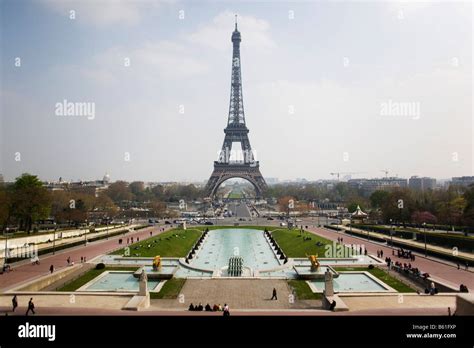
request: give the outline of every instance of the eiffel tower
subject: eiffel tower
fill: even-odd
[[[240,50],[241,35],[237,28],[237,19],[231,40],[233,44],[231,87],[230,102],[228,120],[227,126],[224,130],[225,136],[218,160],[214,162],[214,169],[207,183],[205,190],[208,197],[213,197],[219,186],[225,181],[232,178],[240,178],[248,180],[253,186],[258,198],[262,196],[267,187],[266,183],[259,169],[259,162],[255,160],[248,137],[249,130],[246,126],[243,102],[241,69]],[[230,161],[232,147],[233,143],[240,143],[242,151],[242,159],[235,161]]]

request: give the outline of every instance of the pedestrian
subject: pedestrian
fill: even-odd
[[[15,296],[12,299],[12,312],[15,312],[15,310],[18,306],[17,295],[13,295]]]
[[[380,258],[380,253],[378,249],[377,252],[377,257]]]
[[[152,231],[149,232],[150,236],[152,236]]]
[[[26,316],[28,315],[30,311],[34,314],[35,314],[34,308],[35,308],[33,301],[33,297],[32,299],[31,297],[28,303],[28,308],[26,312]]]
[[[86,257],[84,255],[84,262],[86,262]]]
[[[54,267],[52,264],[49,269],[50,269],[50,270],[51,275],[54,271]]]
[[[227,304],[224,304],[223,314],[224,318],[226,316],[230,316],[230,312],[229,307]]]
[[[83,256],[81,256],[81,263],[83,263]]]
[[[137,242],[139,242],[139,237],[137,237]]]
[[[460,270],[460,265],[458,261],[457,264],[457,269]]]
[[[381,257],[383,257],[383,250],[380,250]]]
[[[467,271],[469,267],[469,264],[466,260],[465,267],[466,272]]]
[[[129,244],[130,240],[131,239],[127,238],[127,246]]]
[[[277,300],[277,292],[276,288],[273,288],[273,291],[271,299],[272,301],[273,299]]]
[[[70,255],[67,259],[67,261],[68,267],[71,263],[71,260]]]

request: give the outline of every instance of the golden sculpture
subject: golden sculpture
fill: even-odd
[[[311,263],[311,271],[316,271],[318,270],[320,266],[320,262],[318,260],[318,256],[317,254],[315,255],[309,255],[308,257]]]
[[[153,270],[156,271],[161,270],[161,265],[162,267],[161,261],[161,257],[159,256],[155,256],[153,260]]]

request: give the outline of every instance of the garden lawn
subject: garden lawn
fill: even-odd
[[[301,234],[300,229],[294,229],[290,230],[286,229],[277,229],[272,231],[272,235],[278,244],[283,250],[287,257],[307,257],[307,255],[317,255],[321,258],[328,257],[333,257],[333,255],[324,256],[327,249],[326,250],[325,245],[332,245],[332,241],[305,231]],[[316,245],[317,241],[323,244],[320,246]],[[304,240],[305,237],[312,239]]]
[[[153,237],[135,243],[128,246],[130,252],[126,255],[126,247],[115,251],[110,254],[132,257],[153,257],[158,255],[162,257],[185,257],[202,233],[202,228],[195,228],[193,227],[186,230],[180,229],[175,229],[165,232]]]
[[[301,300],[305,300],[322,299],[322,294],[320,293],[313,293],[309,286],[306,282],[305,280],[289,280],[288,283],[290,287],[296,295],[297,299]]]
[[[154,292],[150,292],[150,298],[153,299],[176,299],[185,283],[186,279],[182,278],[173,278],[166,281],[166,282],[158,293]]]

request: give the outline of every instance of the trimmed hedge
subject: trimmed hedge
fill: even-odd
[[[58,251],[70,248],[81,245],[84,245],[84,239],[71,243],[59,245],[54,248],[52,246],[47,248],[39,249],[38,252],[38,256],[46,254],[53,252],[53,250]],[[123,230],[119,230],[112,233],[106,234],[100,236],[96,236],[91,238],[87,238],[87,242],[93,242],[98,240],[105,239],[108,237],[113,237],[125,233],[123,232],[128,232],[128,228]],[[14,258],[8,258],[8,263],[12,263],[30,258],[28,257],[16,257]],[[133,229],[137,230],[138,228]]]
[[[460,250],[468,252],[474,252],[474,238],[453,234],[448,234],[425,232],[416,230],[398,229],[392,229],[388,227],[382,226],[371,225],[353,224],[352,227],[375,232],[390,236],[390,231],[393,231],[393,236],[405,239],[413,240],[416,235],[416,241],[425,243],[425,233],[427,243],[439,246],[452,248],[456,247]]]

